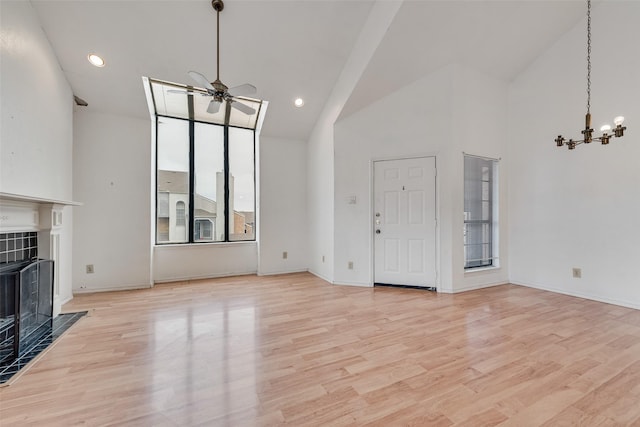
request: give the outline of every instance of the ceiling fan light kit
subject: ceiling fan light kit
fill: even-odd
[[[619,116],[614,119],[615,127],[612,129],[610,125],[603,125],[599,130],[604,133],[598,137],[593,136],[594,129],[591,126],[590,102],[591,92],[591,0],[587,0],[587,112],[585,118],[585,129],[581,131],[584,139],[578,140],[569,139],[568,141],[560,134],[555,140],[557,147],[561,147],[566,145],[569,150],[574,150],[578,144],[588,144],[594,141],[600,141],[603,146],[609,144],[611,137],[623,137],[626,127],[622,126],[624,122],[624,117]],[[613,130],[613,134],[607,133]]]
[[[256,92],[256,87],[250,84],[244,84],[236,87],[228,88],[220,79],[220,13],[224,8],[224,4],[222,0],[212,0],[211,4],[216,13],[216,31],[217,35],[216,44],[216,80],[211,82],[201,73],[194,71],[189,71],[188,74],[202,89],[195,88],[186,91],[182,90],[170,90],[171,93],[180,93],[190,95],[210,96],[211,99],[206,110],[208,114],[215,114],[219,111],[222,104],[226,102],[228,106],[232,107],[248,115],[252,115],[256,113],[255,109],[241,102],[237,97],[248,95],[252,94]]]

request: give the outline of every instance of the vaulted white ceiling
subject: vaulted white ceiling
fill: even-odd
[[[192,84],[186,72],[194,69],[215,80],[215,14],[209,0],[31,0],[74,93],[89,102],[88,110],[149,118],[141,75],[175,82]],[[272,1],[227,0],[221,16],[221,80],[230,87],[248,82],[258,87],[257,97],[270,102],[262,134],[302,140],[307,139],[346,61],[373,4],[370,0],[338,0]],[[512,80],[562,34],[585,17],[585,2],[581,0],[536,0],[486,1],[478,0],[406,0],[342,112],[345,116],[441,67],[453,62],[468,65],[501,79]],[[90,51],[102,55],[108,64],[103,68],[94,68],[85,58]],[[304,108],[295,108],[292,101],[300,95],[306,101]]]
[[[342,113],[343,117],[442,67],[454,63],[468,66],[502,80],[511,81],[562,35],[586,17],[586,0],[444,0],[410,1],[404,2]],[[583,45],[575,48],[583,50]]]

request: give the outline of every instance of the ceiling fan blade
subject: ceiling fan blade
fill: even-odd
[[[228,93],[233,96],[242,96],[252,94],[256,92],[257,91],[256,87],[250,84],[244,84],[242,85],[236,86],[228,89]]]
[[[189,71],[188,74],[191,78],[203,87],[209,90],[215,91],[215,89],[205,76],[195,71]]]
[[[221,104],[221,102],[217,101],[214,99],[212,99],[209,104],[208,109],[207,107],[207,112],[211,114],[215,114],[219,111]]]
[[[257,111],[253,108],[236,100],[234,100],[231,104],[232,107],[248,115],[253,115]]]
[[[204,96],[209,94],[199,91],[180,90],[176,89],[170,89],[166,91],[168,92],[167,93],[183,94],[190,95],[202,95]]]

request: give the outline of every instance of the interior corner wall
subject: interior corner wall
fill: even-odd
[[[74,292],[84,292],[149,287],[151,283],[149,241],[151,222],[150,201],[150,121],[113,114],[78,111],[74,114],[73,173],[73,199],[83,202],[82,206],[74,208],[73,259],[74,257],[73,282]],[[94,273],[86,274],[86,267],[89,263],[94,266]]]
[[[374,281],[372,259],[372,165],[375,160],[425,156],[435,156],[438,171],[436,204],[438,223],[436,247],[437,252],[438,290],[445,292],[457,292],[506,282],[508,277],[506,263],[497,269],[471,273],[464,273],[462,222],[464,209],[463,200],[463,151],[489,157],[505,157],[506,138],[499,136],[506,117],[507,95],[507,84],[466,67],[454,64],[432,73],[339,122],[336,126],[335,173],[335,283],[370,286]],[[506,173],[500,179],[500,187],[505,195],[500,203],[501,225],[507,226],[506,199]],[[507,253],[507,232],[500,237],[501,252]],[[356,204],[347,202],[355,196]],[[355,267],[348,270],[350,260]]]
[[[635,54],[640,33],[640,3],[631,1],[599,3],[592,11],[593,44],[592,49],[592,90],[591,111],[596,134],[601,125],[620,115],[626,116],[628,129],[623,139],[613,138],[607,147],[597,143],[581,145],[572,151],[555,146],[554,139],[559,133],[568,138],[580,139],[586,110],[585,19],[533,63],[510,87],[508,129],[509,137],[510,279],[515,283],[640,309],[637,263],[640,256],[637,234],[640,202],[638,195],[640,145],[640,105],[637,99],[640,86],[640,56]],[[572,278],[572,268],[581,268],[583,278]]]
[[[307,192],[308,226],[308,266],[311,273],[333,284],[334,276],[333,268],[334,248],[334,134],[333,124],[316,124],[317,130],[307,144]]]
[[[258,231],[259,241],[258,274],[262,275],[306,271],[308,267],[307,180],[307,145],[303,142],[272,137],[260,136],[260,150],[259,185],[260,203]],[[286,259],[282,256],[284,252],[288,253]]]
[[[1,1],[0,9],[0,191],[27,196],[68,201],[72,199],[73,94],[47,38],[29,1]],[[60,239],[60,257],[56,266],[59,272],[59,289],[61,301],[72,299],[71,283],[72,258],[69,251],[72,237],[72,207],[66,206],[64,210],[64,225]]]

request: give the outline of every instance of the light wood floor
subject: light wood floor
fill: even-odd
[[[146,426],[240,426],[288,424],[294,426],[399,426],[580,425],[585,426],[640,425],[640,311],[509,285],[454,295],[443,295],[413,290],[332,286],[307,273],[269,277],[250,276],[161,285],[149,290],[80,295],[65,307],[65,311],[91,310],[56,345],[12,385],[0,389],[1,426],[125,425]]]

